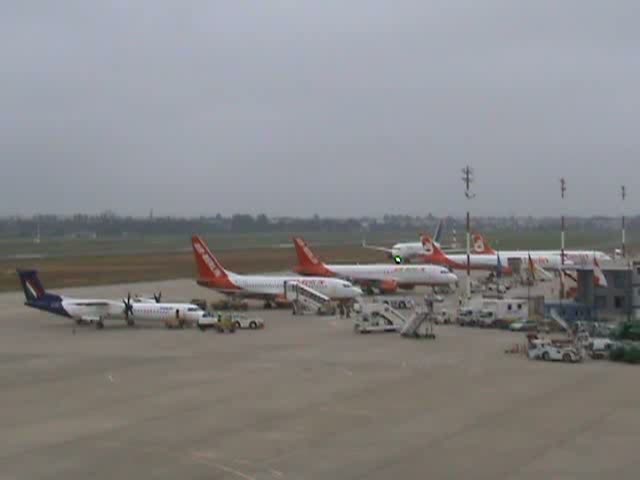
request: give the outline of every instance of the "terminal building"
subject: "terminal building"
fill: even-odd
[[[569,302],[563,302],[568,310],[582,317],[587,316],[584,320],[597,319],[617,320],[636,319],[640,320],[640,261],[634,261],[629,264],[613,263],[600,266],[607,281],[607,287],[596,286],[594,280],[594,273],[592,269],[577,269],[577,290],[574,305]]]

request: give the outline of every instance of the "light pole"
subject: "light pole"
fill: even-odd
[[[561,217],[561,268],[564,269],[565,259],[565,223],[564,206]],[[563,176],[560,180],[561,200],[564,200],[566,191],[566,182]],[[563,272],[561,272],[560,297],[560,301],[564,298],[565,289],[563,277]]]
[[[621,253],[623,258],[626,258],[626,240],[625,221],[625,217],[624,202],[626,198],[626,188],[624,184],[621,187],[622,211],[622,220],[621,224],[622,232],[622,238]]]
[[[627,322],[631,322],[631,316],[634,302],[633,301],[633,272],[631,259],[627,263],[628,272],[627,279],[628,284],[627,291]],[[621,226],[621,238],[622,242],[621,247],[621,254],[624,261],[626,261],[626,237],[625,214],[624,204],[626,199],[626,186],[621,184],[622,213]]]
[[[471,234],[470,231],[470,213],[469,208],[467,208],[466,217],[466,262],[467,260],[466,269],[466,288],[467,304],[469,303],[471,295],[471,283],[470,260]],[[465,187],[464,193],[467,200],[470,200],[475,197],[475,194],[471,193],[471,185],[473,182],[473,169],[468,165],[462,169],[462,177]]]

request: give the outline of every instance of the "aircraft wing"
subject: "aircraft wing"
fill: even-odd
[[[392,254],[392,249],[386,247],[374,246],[368,245],[364,239],[361,247],[365,248],[384,252]]]

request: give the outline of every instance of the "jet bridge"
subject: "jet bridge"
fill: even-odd
[[[293,308],[293,314],[315,313],[321,315],[334,315],[336,310],[329,297],[301,283],[294,281],[284,281],[284,290],[285,298],[291,301]]]

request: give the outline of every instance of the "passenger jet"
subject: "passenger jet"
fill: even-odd
[[[405,242],[397,243],[390,247],[370,246],[363,241],[363,247],[369,249],[381,251],[387,253],[389,257],[397,264],[408,263],[420,263],[424,262],[425,252],[422,240],[415,242]],[[448,253],[459,253],[463,251],[458,248],[443,247],[440,243],[443,229],[442,227],[443,223],[441,219],[437,226],[433,238],[434,244]],[[472,249],[474,253],[490,253],[482,250],[482,245],[474,243]]]
[[[347,278],[352,281],[368,288],[375,288],[385,293],[392,293],[400,289],[411,289],[417,285],[435,286],[440,285],[451,285],[457,283],[457,276],[447,269],[434,265],[410,265],[370,264],[356,265],[352,264],[330,265],[324,264],[311,250],[304,240],[299,237],[294,237],[293,240],[299,264],[293,269],[298,273],[305,275],[315,275],[325,277]]]
[[[612,258],[602,251],[590,250],[564,250],[565,265],[582,266],[590,267],[594,259],[598,261],[608,261]],[[521,250],[501,250],[499,255],[508,258],[527,258],[528,254],[538,264],[542,266],[547,258],[561,258],[561,250],[533,250],[529,251]],[[481,247],[482,253],[487,254],[496,254],[496,250],[492,249],[482,235],[478,234],[474,234],[474,252],[476,246]]]
[[[314,277],[252,275],[242,275],[226,270],[212,253],[203,239],[198,236],[192,236],[192,245],[198,272],[197,283],[201,286],[214,289],[224,294],[246,298],[260,299],[268,302],[285,300],[285,282],[296,282],[324,295],[333,300],[345,301],[361,296],[363,293],[361,289],[344,280]]]
[[[515,255],[508,255],[507,252],[499,252],[491,251],[487,253],[471,253],[469,257],[469,268],[473,270],[500,271],[501,274],[509,275],[513,273],[508,261],[513,258],[519,259],[525,268],[529,268],[529,258],[534,267],[540,272],[544,270],[558,270],[563,268],[560,255],[542,255],[534,256],[532,251],[530,256],[528,251],[512,252],[508,252]],[[422,237],[425,253],[423,260],[426,262],[446,266],[454,270],[467,270],[467,254],[448,254],[442,251],[433,241],[429,236],[423,235]],[[486,245],[483,241],[481,246],[477,238],[473,241],[478,248],[487,249]],[[565,262],[565,267],[569,266],[571,262]]]

